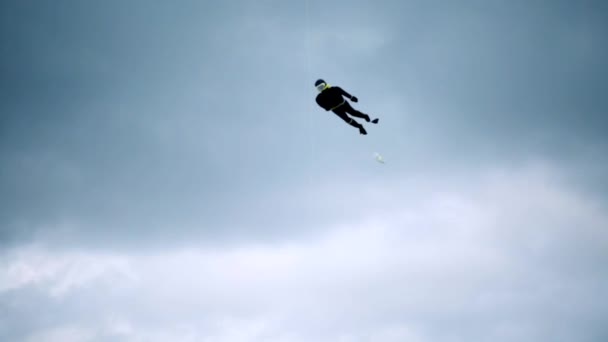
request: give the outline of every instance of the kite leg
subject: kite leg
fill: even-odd
[[[362,118],[369,122],[371,121],[372,123],[376,124],[378,123],[378,119],[371,120],[370,116],[355,109],[347,102],[345,102],[343,106],[345,107],[344,109],[346,113],[347,113],[355,117]]]
[[[363,126],[359,123],[346,115],[346,113],[343,108],[338,108],[333,111],[333,112],[347,123],[352,126],[359,129],[361,135],[362,134],[367,134],[367,133]]]

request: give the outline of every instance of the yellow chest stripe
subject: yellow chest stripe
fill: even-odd
[[[330,109],[331,110],[333,110],[343,105],[346,101],[347,100],[343,100],[343,102],[336,106]]]

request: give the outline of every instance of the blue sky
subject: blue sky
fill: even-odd
[[[0,339],[15,341],[423,341],[604,341],[608,333],[602,321],[608,310],[603,293],[608,285],[607,148],[607,5],[600,1],[317,1],[215,1],[132,1],[4,1],[0,6],[0,112]],[[367,125],[367,137],[316,105],[314,82],[319,77],[359,97],[355,107],[380,119],[379,125]],[[388,163],[375,163],[373,152],[380,152]]]

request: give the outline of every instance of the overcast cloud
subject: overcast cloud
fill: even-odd
[[[608,315],[608,199],[607,4],[602,1],[232,1],[2,1],[0,10],[0,341],[444,341],[608,341],[605,319]],[[381,119],[365,136],[315,105],[313,82],[321,77],[359,97],[356,107]],[[373,152],[380,152],[388,163],[375,163]]]

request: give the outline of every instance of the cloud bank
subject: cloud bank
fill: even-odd
[[[562,181],[552,168],[498,169],[481,173],[475,186],[459,186],[436,178],[399,183],[397,187],[369,183],[365,188],[369,201],[378,201],[364,210],[355,198],[342,191],[340,198],[354,198],[341,204],[363,213],[324,227],[323,233],[303,239],[287,239],[272,243],[238,243],[226,248],[193,245],[150,253],[124,254],[73,249],[59,250],[40,245],[20,246],[2,254],[0,273],[0,302],[4,310],[0,338],[9,340],[80,341],[310,341],[463,341],[467,340],[520,341],[556,340],[599,341],[608,336],[602,321],[608,307],[602,291],[608,286],[608,274],[603,266],[608,260],[608,218],[603,203],[591,201]],[[329,206],[332,198],[323,200]]]

